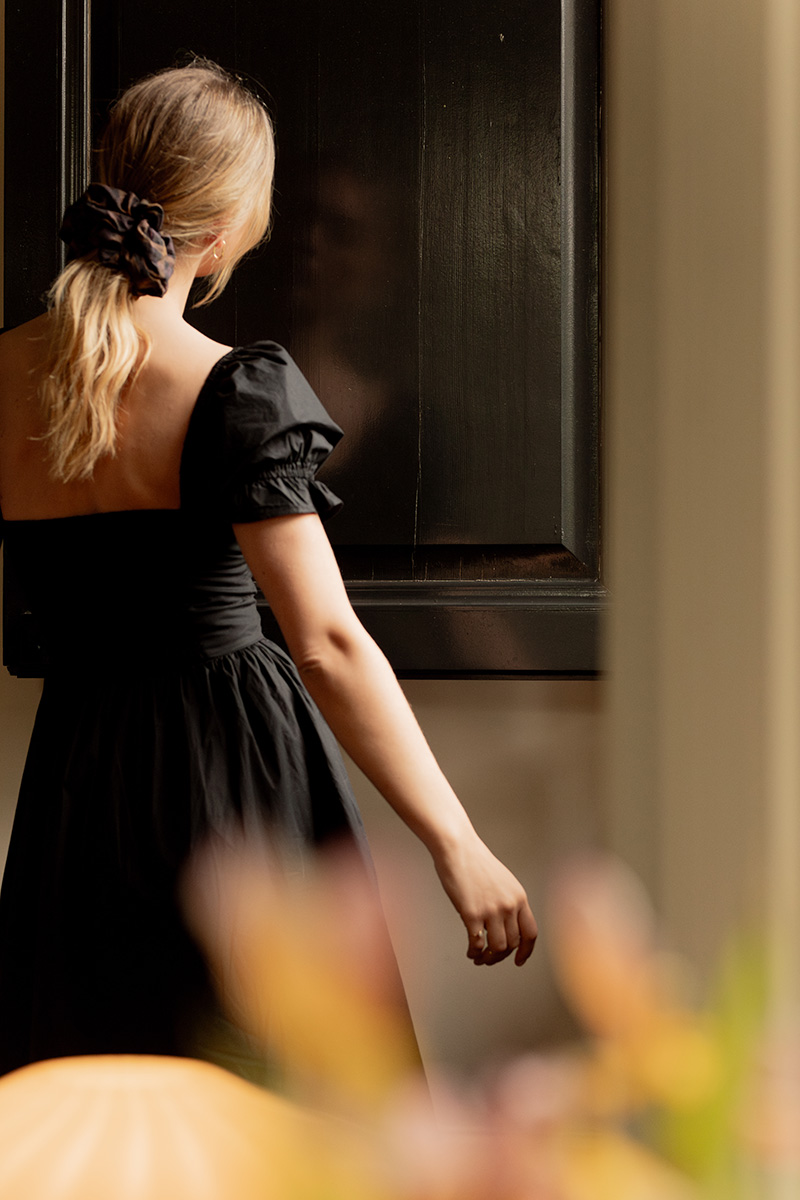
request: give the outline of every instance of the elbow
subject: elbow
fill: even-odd
[[[359,626],[359,630],[329,629],[309,643],[298,648],[293,655],[294,660],[301,678],[310,691],[330,683],[334,683],[342,677],[357,660],[362,641],[368,637]]]

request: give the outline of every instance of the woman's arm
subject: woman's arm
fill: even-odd
[[[521,965],[530,955],[537,934],[536,923],[521,884],[485,846],[437,764],[387,660],[360,623],[349,602],[333,552],[318,516],[311,514],[275,518],[234,526],[241,549],[279,624],[304,683],[342,746],[430,851],[443,886],[466,925],[470,939],[468,954],[476,963],[495,963],[516,950],[516,963]],[[485,926],[488,944],[483,946]]]

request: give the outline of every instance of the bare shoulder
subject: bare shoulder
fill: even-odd
[[[146,370],[147,386],[154,387],[158,390],[175,387],[188,396],[196,395],[214,364],[232,348],[207,336],[184,321],[151,333],[152,347]]]

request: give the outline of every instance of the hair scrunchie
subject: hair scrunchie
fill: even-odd
[[[58,236],[68,245],[68,261],[83,257],[88,257],[128,276],[131,294],[135,296],[149,295],[163,297],[174,269],[175,252],[171,236],[161,234],[164,212],[160,205],[141,199],[134,194],[94,182],[81,197],[66,210]]]

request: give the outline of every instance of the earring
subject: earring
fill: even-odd
[[[226,245],[225,239],[221,239],[218,243],[219,249],[219,254],[216,249],[213,252],[213,256],[214,260],[218,261],[223,258]]]

